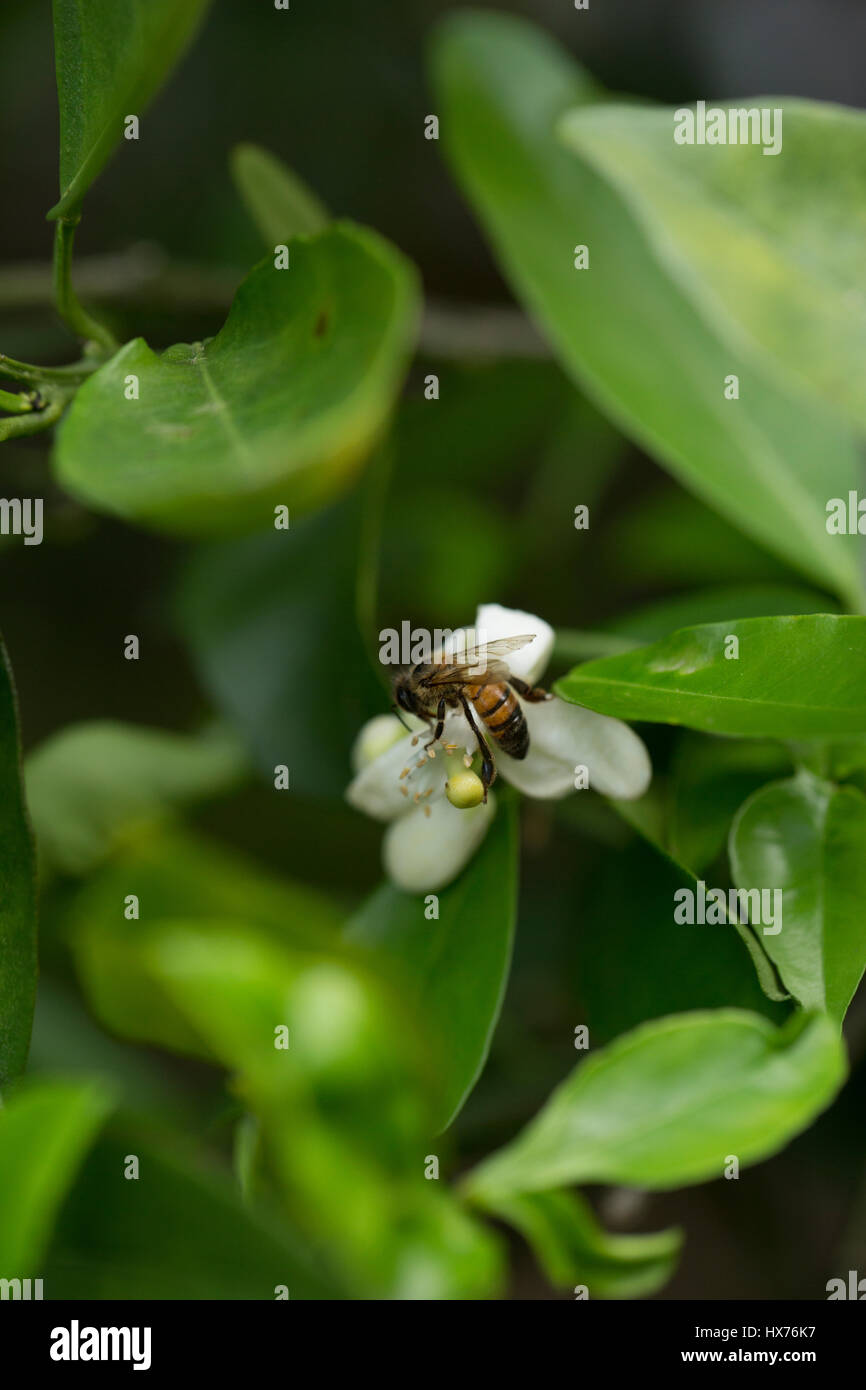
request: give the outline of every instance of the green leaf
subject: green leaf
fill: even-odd
[[[744,618],[833,613],[838,606],[824,594],[795,586],[768,585],[719,587],[681,594],[659,600],[625,613],[597,628],[584,632],[561,628],[556,632],[556,655],[565,661],[578,661],[621,653],[664,638],[677,629],[712,623],[725,623]]]
[[[479,215],[512,288],[545,331],[561,361],[605,413],[703,499],[747,533],[805,573],[856,601],[861,589],[855,538],[827,535],[825,505],[829,495],[844,496],[859,483],[859,465],[852,437],[824,406],[778,384],[758,358],[737,350],[670,274],[664,260],[624,200],[590,164],[567,151],[554,134],[564,111],[594,101],[598,95],[583,72],[541,32],[510,17],[465,12],[449,18],[441,28],[434,52],[434,75],[445,146],[459,180]],[[725,378],[733,372],[742,376],[740,400],[724,399]],[[574,270],[574,245],[590,247],[591,269]]]
[[[674,857],[670,845],[669,820],[663,783],[657,778],[643,798],[635,802],[609,799],[609,803],[624,821],[632,827],[679,875],[679,887],[686,883],[693,893],[699,891],[697,877],[688,864]],[[750,956],[765,1000],[761,1001],[762,1011],[773,1017],[778,1016],[766,1007],[766,1000],[776,1003],[786,1002],[790,997],[782,985],[751,924],[740,922],[737,915],[731,915],[724,906],[721,912],[725,921],[740,937]],[[676,999],[671,1008],[691,1007],[693,1001]],[[740,963],[731,981],[739,979],[738,989],[742,986]],[[716,987],[705,979],[699,988]],[[734,995],[733,1002],[751,1002],[739,1000]],[[633,991],[626,990],[627,999]],[[732,963],[729,955],[728,966]]]
[[[41,1262],[58,1208],[73,1181],[85,1153],[110,1109],[109,1093],[102,1086],[89,1082],[51,1082],[31,1083],[15,1095],[0,1112],[0,1278],[32,1278],[41,1276]]]
[[[795,778],[771,784],[751,796],[740,809],[730,831],[730,852],[733,879],[740,889],[782,890],[782,924],[778,934],[762,933],[762,944],[777,966],[788,989],[805,1008],[827,1011],[840,1025],[866,966],[866,799],[855,787],[840,788],[803,772]]]
[[[327,210],[305,183],[277,158],[254,144],[241,144],[234,147],[231,156],[231,169],[233,180],[250,215],[269,248],[285,243],[299,235],[311,235],[323,230],[330,220]]]
[[[791,758],[778,743],[763,743],[753,740],[712,739],[705,736],[685,734],[679,742],[672,762],[670,786],[669,849],[674,858],[696,875],[713,863],[726,846],[733,816],[746,798],[771,778],[791,770]]]
[[[105,721],[69,726],[45,741],[29,756],[26,766],[27,799],[41,857],[47,864],[70,874],[86,874],[142,826],[165,816],[175,807],[216,794],[241,779],[246,765],[236,741],[219,728],[198,737]]]
[[[609,797],[609,803],[621,818],[647,842],[680,877],[680,885],[687,884],[692,892],[698,892],[698,878],[689,865],[671,851],[666,785],[657,776],[649,791],[637,801],[618,801]],[[766,1007],[766,998],[775,1004],[782,1004],[790,998],[753,929],[750,923],[740,922],[740,917],[730,914],[725,906],[721,911],[725,920],[735,931],[749,953],[765,998],[762,1002],[762,1012],[771,1013]],[[673,1007],[682,1008],[695,1002],[684,999]],[[708,987],[709,980],[704,982],[703,988]]]
[[[193,1026],[224,1065],[237,1071],[243,1079],[238,1089],[255,1102],[289,1104],[311,1086],[324,1081],[358,1089],[345,1114],[363,1115],[366,1093],[377,1094],[386,1075],[389,1093],[380,1093],[382,1133],[394,1119],[393,1132],[403,1141],[411,1117],[425,1114],[425,1091],[439,1085],[426,1066],[424,1041],[406,1002],[373,970],[365,955],[334,941],[327,951],[301,950],[246,922],[226,918],[164,919],[152,930],[142,957],[144,971],[163,982]],[[288,1047],[274,1044],[277,1025],[289,1027]],[[392,1050],[399,1023],[407,1030],[399,1055]]]
[[[17,708],[12,674],[5,648],[0,640],[0,1092],[23,1071],[26,1063],[34,1009],[37,969],[35,868],[33,845],[23,800]]]
[[[165,1066],[164,1057],[112,1038],[97,1024],[73,982],[60,984],[44,973],[40,980],[28,1066],[28,1078],[34,1075],[103,1083],[128,1110],[186,1129],[211,1122],[215,1086],[201,1086],[201,1079]]]
[[[763,97],[751,101],[737,100],[735,106],[777,109],[784,152],[767,158],[752,144],[730,143],[708,151],[700,145],[674,143],[675,111],[634,105],[571,111],[560,124],[561,139],[617,189],[652,241],[671,276],[731,342],[739,342],[797,382],[819,394],[863,429],[866,424],[866,401],[861,385],[866,369],[866,315],[860,298],[866,275],[866,204],[861,193],[866,174],[866,116],[838,105]]]
[[[484,1067],[504,996],[510,965],[516,916],[517,867],[516,810],[512,798],[503,797],[494,823],[482,847],[456,882],[439,894],[438,919],[427,920],[424,898],[405,893],[386,883],[367,901],[348,926],[347,939],[367,946],[394,962],[428,1029],[433,1028],[432,1046],[445,1093],[439,1123],[443,1129],[455,1119]]]
[[[599,539],[601,562],[629,598],[636,591],[664,588],[689,589],[715,585],[791,583],[794,577],[789,567],[696,497],[669,481],[663,486],[622,505],[610,518]]]
[[[720,1177],[729,1156],[736,1155],[741,1166],[771,1156],[827,1106],[845,1077],[845,1054],[836,1029],[824,1015],[798,1015],[778,1031],[764,1019],[744,1011],[722,1010],[673,1016],[639,1027],[578,1066],[517,1138],[471,1173],[467,1189],[483,1201],[499,1199],[499,1195],[544,1190],[578,1182],[616,1183],[650,1189],[667,1189]]]
[[[866,732],[866,618],[858,616],[805,615],[792,617],[748,619],[683,629],[648,647],[581,665],[555,684],[556,693],[566,700],[621,718],[683,725],[711,733],[788,739],[828,737]],[[733,636],[738,639],[738,658],[726,658],[726,641]]]
[[[263,1144],[293,1219],[332,1252],[334,1260],[368,1297],[463,1298],[489,1295],[499,1280],[499,1252],[491,1236],[462,1210],[445,1187],[423,1180],[433,1108],[441,1106],[439,1083],[427,1053],[427,1042],[410,1003],[370,968],[366,954],[333,945],[328,952],[296,951],[240,921],[168,921],[152,934],[142,963],[215,1055],[235,1073],[233,1089],[262,1122]],[[287,1047],[276,1046],[276,1029],[287,1027]]]
[[[792,751],[795,755],[802,754],[807,750],[825,759],[825,766],[820,769],[821,773],[837,780],[845,780],[852,777],[860,777],[862,786],[862,776],[866,768],[866,737],[855,738],[835,740],[830,744],[792,745]]]
[[[576,941],[576,980],[594,1048],[643,1023],[682,1011],[730,1006],[761,1013],[778,1023],[786,1012],[763,995],[756,972],[754,957],[732,923],[717,925],[684,925],[674,921],[675,893],[684,887],[696,891],[696,879],[665,855],[639,841],[635,845],[607,854],[601,861],[588,887]]]
[[[58,432],[55,461],[61,484],[89,506],[175,533],[201,535],[274,526],[275,506],[287,506],[293,515],[318,508],[344,491],[381,434],[403,377],[414,334],[417,296],[414,271],[390,245],[371,231],[341,223],[317,237],[292,243],[289,269],[277,269],[271,257],[254,268],[240,286],[226,322],[217,336],[203,343],[177,344],[158,356],[142,338],[128,343],[81,387]],[[127,399],[128,377],[137,377],[138,399]],[[290,548],[291,534],[276,532]]]
[[[623,615],[605,626],[605,631],[635,638],[636,644],[654,642],[681,628],[748,618],[800,615],[835,612],[836,605],[823,594],[794,586],[768,585],[720,587],[663,599]]]
[[[124,136],[124,119],[131,114],[140,117],[192,40],[210,0],[53,0],[55,53],[60,122],[60,199],[48,214],[49,218],[75,218],[84,195]]]
[[[601,1229],[587,1200],[577,1193],[553,1190],[541,1192],[507,1194],[484,1204],[488,1210],[516,1228],[525,1238],[553,1286],[562,1288],[586,1285],[591,1298],[614,1299],[633,1299],[649,1295],[667,1283],[673,1273],[682,1244],[682,1234],[677,1228],[651,1234],[612,1235]]]
[[[152,1128],[144,1129],[127,1123],[115,1125],[94,1147],[61,1214],[47,1259],[45,1283],[53,1299],[274,1300],[278,1286],[287,1285],[290,1299],[333,1299],[345,1296],[338,1280],[314,1258],[272,1210],[243,1209],[236,1194],[223,1178],[153,1139]],[[129,1153],[139,1159],[139,1176],[133,1183],[124,1176]]]
[[[203,548],[194,558],[179,594],[179,620],[201,680],[219,710],[239,732],[254,759],[272,783],[277,764],[289,767],[289,794],[341,798],[351,775],[350,751],[364,721],[388,706],[362,642],[356,617],[362,495],[357,495],[293,528],[288,535],[278,532]]]
[[[70,911],[69,937],[83,989],[95,1014],[107,1028],[123,1037],[142,1040],[191,1055],[213,1058],[200,1036],[145,965],[151,940],[167,918],[182,915],[244,920],[299,948],[320,948],[330,938],[335,939],[343,919],[327,899],[312,890],[272,876],[226,849],[174,828],[141,836],[127,846],[77,894]],[[126,920],[123,906],[129,893],[139,897],[140,919]]]

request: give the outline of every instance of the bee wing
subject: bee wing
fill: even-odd
[[[431,674],[425,680],[425,684],[433,686],[453,683],[476,684],[493,684],[508,680],[510,676],[509,666],[499,658],[522,648],[534,641],[535,633],[508,638],[504,638],[469,648],[461,652],[459,661],[446,661],[440,666],[434,666]]]

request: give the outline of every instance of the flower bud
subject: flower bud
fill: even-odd
[[[483,801],[484,789],[483,784],[480,778],[473,770],[461,770],[453,774],[446,783],[445,791],[448,801],[458,809],[467,809],[478,806]]]

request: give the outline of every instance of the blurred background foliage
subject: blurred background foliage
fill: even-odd
[[[272,533],[192,548],[86,512],[51,481],[44,439],[3,446],[4,494],[46,497],[46,542],[37,549],[2,543],[2,625],[18,685],[31,796],[42,834],[41,982],[31,1069],[97,1079],[42,1097],[77,1135],[119,1103],[122,1111],[90,1151],[72,1197],[58,1189],[59,1226],[46,1270],[53,1295],[194,1297],[207,1267],[214,1297],[242,1297],[286,1283],[298,1294],[568,1297],[544,1276],[519,1237],[480,1223],[433,1183],[406,1183],[406,1163],[421,1165],[442,1105],[419,1026],[399,991],[369,977],[360,945],[321,955],[321,941],[380,884],[379,829],[343,804],[353,730],[387,701],[371,656],[382,625],[458,626],[482,599],[515,604],[561,626],[653,639],[690,620],[694,591],[707,591],[694,618],[727,617],[732,595],[756,613],[834,610],[836,599],[807,589],[803,577],[684,491],[608,423],[529,337],[524,353],[468,359],[433,348],[417,357],[390,435],[352,496],[294,527],[292,558]],[[293,10],[291,42],[274,44],[269,6],[216,0],[202,34],[148,115],[147,150],[115,159],[90,193],[77,244],[78,272],[122,339],[140,331],[156,348],[216,332],[242,273],[261,256],[261,242],[230,181],[229,150],[253,140],[287,161],[333,211],[378,229],[418,265],[431,304],[502,306],[512,300],[436,146],[423,140],[423,117],[435,108],[424,68],[425,38],[447,3],[377,1]],[[786,1010],[763,997],[739,942],[706,963],[658,950],[678,872],[598,798],[522,807],[519,925],[507,998],[486,1069],[455,1125],[432,1146],[452,1175],[513,1137],[574,1062],[573,1028],[587,1020],[598,1043],[659,1014],[738,1001],[778,1021]],[[726,1182],[646,1197],[613,1187],[592,1190],[594,1211],[615,1234],[684,1226],[690,1236],[672,1273],[672,1244],[627,1255],[671,1275],[662,1298],[818,1297],[830,1273],[866,1262],[860,1115],[866,1096],[861,1066],[836,1106],[779,1156]],[[576,17],[566,4],[505,5],[555,34],[608,89],[672,103],[773,91],[864,105],[866,14],[856,0],[740,0],[721,6],[678,0],[609,0]],[[57,138],[48,6],[5,0],[0,66],[5,215],[0,223],[0,306],[4,350],[20,358],[64,361],[72,346],[47,303],[40,271],[51,253],[45,211],[55,199]],[[785,772],[784,756],[754,743],[713,767],[713,743],[657,726],[645,731],[684,862],[724,883],[723,838],[732,810],[767,776]],[[290,1100],[304,1144],[262,1135],[248,1114],[287,1104],[275,1078],[257,1067],[250,1038],[277,980],[334,1030],[309,1058]],[[100,786],[84,779],[93,825],[61,790],[109,758],[115,721],[166,732],[184,743],[127,750],[126,799],[100,816]],[[132,1216],[107,1179],[130,1151],[162,1176]],[[116,905],[132,890],[148,902],[133,952]],[[263,1216],[281,1183],[295,1194],[286,1227]],[[847,1030],[855,1061],[866,1044],[866,1013],[854,1006]],[[273,934],[288,915],[310,938],[289,948]],[[573,1209],[583,1251],[593,1246],[592,1214]],[[274,762],[291,766],[292,795],[272,790]],[[232,1169],[262,1207],[244,1219]],[[141,634],[142,660],[122,660],[124,634]],[[363,1076],[355,1065],[360,1027],[370,1030]],[[424,401],[423,377],[439,374],[441,400]],[[574,532],[576,504],[590,506],[591,530]],[[218,995],[232,974],[249,988]],[[60,731],[91,722],[69,745]],[[226,1027],[214,1035],[214,998]]]

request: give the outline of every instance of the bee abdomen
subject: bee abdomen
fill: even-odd
[[[488,731],[502,750],[516,759],[524,759],[529,749],[529,735],[524,713],[516,696],[506,683],[480,687],[476,693],[470,695],[474,707]]]

